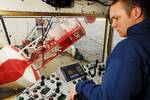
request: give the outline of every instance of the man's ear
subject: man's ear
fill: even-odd
[[[138,19],[142,16],[143,13],[141,8],[139,6],[135,6],[132,10],[131,14],[133,18]]]

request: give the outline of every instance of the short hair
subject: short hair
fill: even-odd
[[[144,14],[145,18],[150,18],[150,0],[112,0],[112,5],[113,5],[118,2],[120,2],[124,3],[125,7],[125,9],[128,15],[129,14],[130,15],[132,8],[136,7],[134,6],[139,6],[142,10],[142,11]]]

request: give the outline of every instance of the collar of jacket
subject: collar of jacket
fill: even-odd
[[[145,35],[150,36],[150,18],[148,19],[146,19],[139,23],[130,27],[129,29],[128,27],[127,36],[136,35]]]

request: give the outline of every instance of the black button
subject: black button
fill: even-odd
[[[51,79],[51,83],[54,83],[56,81],[52,80]]]
[[[76,84],[76,81],[74,79],[73,84]]]
[[[65,100],[66,99],[66,95],[65,94],[61,94],[58,98],[58,100]]]
[[[59,80],[59,77],[56,77],[56,80]]]
[[[31,97],[27,100],[36,100],[32,97]]]
[[[29,94],[29,90],[26,90],[25,93],[28,94]]]
[[[41,89],[41,87],[39,86],[37,86],[37,89]]]
[[[24,97],[19,97],[19,100],[24,100]]]
[[[53,74],[50,76],[55,77],[55,75]]]
[[[45,88],[41,90],[41,94],[47,94],[50,90],[50,88],[49,87],[45,87]]]
[[[46,79],[49,80],[50,80],[50,77],[48,75]]]
[[[52,95],[52,97],[56,97],[56,93],[52,93],[51,97]]]
[[[61,92],[60,91],[59,87],[57,87],[55,91],[57,93]]]
[[[37,89],[33,89],[33,92],[36,93],[37,91]]]
[[[36,94],[34,94],[34,98],[38,98],[39,96]]]
[[[58,87],[63,84],[61,82],[57,82],[56,85]]]

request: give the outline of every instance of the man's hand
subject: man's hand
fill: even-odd
[[[70,95],[70,99],[68,100],[74,100],[74,97],[77,93],[75,89],[75,87],[71,90]]]

